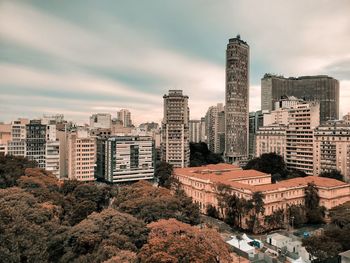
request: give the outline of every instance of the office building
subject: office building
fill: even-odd
[[[59,142],[56,138],[56,126],[51,124],[43,124],[41,120],[31,120],[26,126],[26,152],[25,156],[30,160],[37,161],[38,167],[46,169],[59,178],[60,174],[59,169],[60,158],[59,153]]]
[[[90,135],[88,130],[83,128],[78,128],[77,130],[69,133],[67,142],[68,148],[68,179],[74,179],[80,181],[94,181],[95,179],[96,154],[97,150],[96,143],[96,138],[91,136]]]
[[[308,101],[317,101],[320,105],[320,122],[339,119],[339,81],[329,76],[322,75],[318,76],[313,76],[293,77],[287,78],[270,74],[265,74],[261,81],[261,104],[262,110],[274,110],[275,102],[279,100],[283,96],[291,96]]]
[[[319,175],[323,172],[328,172],[332,170],[336,170],[340,171],[343,175],[345,180],[350,181],[350,125],[343,121],[329,121],[322,124],[315,129],[314,136],[314,174]]]
[[[249,47],[247,43],[242,40],[239,35],[235,38],[230,39],[227,45],[226,56],[226,78],[225,101],[225,158],[227,162],[232,163],[238,162],[248,158],[248,144],[249,122]]]
[[[97,177],[102,180],[112,183],[122,183],[141,180],[149,180],[154,179],[155,153],[154,148],[154,143],[151,136],[113,136],[109,138],[99,139],[98,138],[97,168]]]
[[[90,128],[92,129],[96,129],[100,128],[105,129],[110,129],[111,127],[111,114],[107,113],[96,113],[98,114],[93,114],[90,118]]]
[[[175,167],[187,167],[189,164],[190,151],[189,148],[189,117],[188,96],[184,95],[183,94],[182,90],[169,90],[168,95],[163,95],[164,101],[164,115],[162,123],[162,160],[167,162]]]

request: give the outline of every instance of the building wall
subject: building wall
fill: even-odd
[[[96,141],[95,137],[90,136],[87,130],[81,129],[80,130],[74,131],[68,134],[68,171],[68,179],[74,179],[80,181],[95,181],[95,176],[96,148]]]
[[[99,151],[104,151],[104,153],[100,155],[102,161],[98,162],[97,170],[102,171],[104,180],[105,180],[111,183],[120,183],[141,180],[150,180],[154,178],[155,154],[154,143],[151,136],[116,136],[104,140],[104,147],[99,147]],[[98,167],[102,165],[103,167]]]
[[[255,146],[256,151],[255,155],[258,157],[265,153],[269,153],[273,152],[281,156],[286,160],[286,126],[282,125],[272,125],[270,126],[266,126],[260,127],[256,134],[256,148]]]
[[[200,120],[190,120],[189,123],[189,132],[190,136],[189,137],[189,141],[195,143],[199,143],[201,140],[201,124]]]
[[[93,129],[99,128],[106,129],[110,129],[111,127],[111,114],[107,113],[99,113],[97,114],[93,114],[90,118],[90,128]]]
[[[288,169],[295,169],[303,171],[309,175],[313,174],[314,159],[313,158],[313,136],[314,130],[319,124],[319,103],[306,103],[304,104],[299,104],[289,109],[289,123],[287,128],[286,137],[286,164]]]
[[[315,138],[314,143],[314,171],[315,175],[319,175],[324,171],[339,170],[344,176],[347,181],[350,181],[350,125],[343,121],[330,121],[323,124],[316,128],[314,135]]]
[[[189,119],[188,96],[182,94],[182,90],[169,90],[169,94],[163,96],[164,100],[164,115],[162,125],[162,160],[167,162],[176,167],[187,167],[189,164],[190,151],[189,148]]]
[[[247,159],[248,155],[249,112],[249,48],[248,44],[240,39],[240,35],[235,38],[230,39],[227,45],[226,56],[226,78],[225,101],[225,158],[229,163],[238,162],[243,159]]]
[[[285,78],[281,76],[277,76],[266,74],[261,81],[261,89],[262,93],[261,100],[262,110],[274,110],[274,103],[279,100],[283,96],[294,96],[300,99],[304,99],[307,101],[318,101],[320,104],[320,121],[335,120],[339,119],[339,81],[328,76],[309,76],[294,78]]]

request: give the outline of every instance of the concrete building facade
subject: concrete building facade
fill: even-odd
[[[93,114],[90,118],[90,128],[93,129],[101,128],[104,129],[110,129],[111,127],[111,114],[107,113],[96,113],[98,114]]]
[[[169,90],[168,94],[163,96],[164,100],[164,115],[162,123],[162,160],[167,162],[176,167],[187,167],[189,164],[190,151],[189,148],[189,117],[188,96],[184,95],[183,94],[182,90]]]
[[[350,181],[350,125],[343,121],[330,121],[322,124],[315,129],[314,136],[314,174],[318,175],[325,171],[337,170],[342,173],[346,181]]]
[[[313,174],[314,159],[313,158],[313,146],[314,130],[320,123],[319,107],[319,103],[315,102],[311,102],[309,103],[304,103],[293,106],[289,109],[289,113],[288,124],[286,134],[286,162],[287,168],[292,170],[294,169],[304,171],[306,174],[311,175]]]
[[[73,131],[68,134],[67,144],[68,150],[68,178],[80,181],[95,181],[96,152],[97,149],[96,144],[96,138],[91,136],[90,135],[88,130],[83,128],[79,128],[75,131]]]
[[[293,77],[287,78],[270,74],[265,74],[261,81],[261,104],[262,110],[268,110],[270,111],[275,109],[275,102],[279,101],[282,96],[294,96],[299,99],[302,99],[306,101],[317,101],[320,105],[320,122],[339,119],[339,81],[331,77],[323,75],[317,76],[313,76]]]
[[[273,152],[281,156],[286,160],[286,134],[287,126],[283,125],[272,125],[260,127],[256,133],[256,137],[255,156],[258,157],[265,153],[269,153]]]
[[[225,112],[224,107],[222,103],[219,103],[215,106],[211,106],[208,110],[205,117],[206,121],[206,126],[207,142],[209,150],[215,153],[223,154],[225,150]]]
[[[141,180],[150,180],[154,179],[155,155],[154,146],[154,142],[150,136],[113,136],[107,139],[98,139],[97,177],[111,183],[122,183]]]
[[[264,125],[264,112],[260,110],[261,111],[251,112],[249,114],[249,159],[251,159],[255,157],[256,153],[256,140],[257,130]]]
[[[131,127],[132,125],[131,114],[129,110],[125,109],[121,109],[121,110],[117,112],[117,119],[122,122],[123,127]]]
[[[249,47],[247,43],[241,39],[239,35],[237,37],[229,40],[226,51],[226,76],[225,99],[225,160],[230,163],[238,162],[243,159],[247,159],[248,155],[249,112]]]

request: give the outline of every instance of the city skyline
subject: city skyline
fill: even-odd
[[[310,1],[302,5],[297,1],[286,1],[281,4],[276,0],[264,3],[255,2],[254,6],[259,12],[251,12],[252,1],[224,1],[219,4],[210,1],[176,2],[153,1],[145,3],[131,2],[126,3],[82,1],[69,2],[23,1],[5,1],[0,4],[0,71],[2,75],[0,82],[0,121],[9,122],[20,117],[35,118],[46,114],[63,113],[67,119],[86,124],[93,113],[106,112],[116,116],[116,112],[123,108],[129,109],[136,124],[153,120],[160,123],[162,116],[162,97],[169,89],[181,89],[189,96],[190,118],[197,119],[204,116],[208,107],[225,101],[225,48],[228,40],[240,33],[251,49],[250,68],[250,111],[260,110],[260,79],[268,72],[291,76],[326,74],[340,80],[340,116],[350,112],[350,106],[345,103],[350,100],[350,55],[348,47],[350,40],[350,20],[347,15],[350,9],[349,1]]]

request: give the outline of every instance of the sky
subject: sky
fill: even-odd
[[[197,119],[204,116],[209,106],[224,102],[225,82],[225,51],[228,40],[238,34],[250,45],[250,111],[260,110],[260,81],[265,73],[276,73],[287,77],[292,76],[327,74],[340,80],[340,115],[350,112],[350,0],[344,0],[240,0],[179,0],[175,1],[165,0],[129,1],[115,0],[52,0],[32,1],[0,0],[0,121],[9,122],[20,117],[36,118],[46,114],[64,114],[67,119],[86,124],[91,113],[108,112],[115,116],[117,111],[123,108],[129,109],[136,124],[148,121],[161,121],[163,113],[163,96],[170,89],[181,89],[189,96],[190,118]]]

